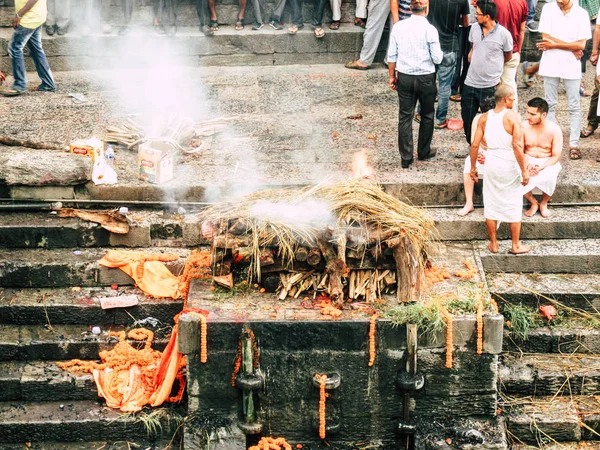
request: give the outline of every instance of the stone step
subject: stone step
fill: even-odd
[[[131,226],[128,234],[121,235],[108,232],[99,225],[76,218],[61,218],[47,211],[33,212],[0,212],[0,248],[78,248],[116,246],[121,247],[177,247],[209,245],[202,237],[199,226],[202,220],[202,213],[193,213],[177,214],[170,211],[147,210],[132,210],[126,215]],[[552,218],[544,219],[539,216],[523,219],[522,237],[529,240],[546,239],[581,239],[600,238],[600,229],[597,225],[598,212],[589,207],[565,207],[555,208]],[[488,238],[481,208],[465,217],[457,217],[455,208],[430,208],[425,211],[435,223],[441,240],[448,241],[463,241]],[[509,235],[507,226],[500,226],[499,239],[509,239]]]
[[[561,240],[539,240],[535,241],[523,240],[522,242],[531,247],[531,252],[516,256],[509,253],[511,246],[510,240],[501,241],[499,252],[494,254],[487,249],[488,242],[479,242],[475,244],[479,251],[485,273],[499,273],[508,272],[554,274],[595,274],[600,273],[600,240],[594,239],[563,239]]]
[[[600,450],[600,442],[588,441],[581,441],[579,442],[568,442],[554,443],[544,444],[543,448],[546,450]],[[510,448],[513,450],[535,450],[541,448],[537,445],[532,445],[513,443]]]
[[[98,224],[75,218],[61,218],[47,211],[37,212],[16,212],[0,213],[0,248],[65,248],[110,247],[176,247],[208,245],[207,241],[203,239],[200,230],[201,217],[195,213],[177,214],[166,211],[141,210],[128,212],[127,217],[131,230],[126,234],[117,234],[107,231]]]
[[[576,407],[576,400],[560,396],[555,398],[549,397],[540,397],[533,399],[514,399],[509,406],[503,407],[506,418],[507,431],[519,442],[528,443],[536,443],[548,440],[560,442],[574,442],[582,440],[582,432]]]
[[[25,402],[21,403],[7,402],[0,403],[0,442],[7,443],[18,443],[42,441],[71,442],[87,442],[112,440],[123,441],[146,440],[147,436],[144,426],[138,417],[102,406],[101,402],[89,401],[56,402]],[[174,422],[169,423],[165,421],[162,425],[163,439],[169,439],[175,431]],[[59,408],[62,403],[64,408]]]
[[[90,288],[60,289],[56,288],[24,289],[0,289],[0,323],[4,324],[25,325],[63,324],[68,325],[129,325],[136,320],[142,320],[150,317],[156,319],[162,323],[170,324],[173,317],[181,311],[183,304],[183,300],[161,299],[155,299],[147,296],[139,289],[132,286],[125,286],[114,290],[110,288]],[[101,309],[100,298],[136,295],[139,303],[135,306],[122,308]]]
[[[82,400],[94,400],[98,398],[98,393],[92,375],[88,373],[73,373],[65,371],[59,368],[56,361],[9,361],[0,363],[0,378],[3,388],[0,394],[0,401],[19,401],[26,402]]]
[[[496,299],[501,310],[505,304],[517,304],[536,309],[542,304],[548,304],[550,299],[557,301],[572,308],[596,314],[600,308],[600,274],[548,274],[530,273],[526,274],[514,273],[488,273],[486,276],[488,288],[492,296]]]
[[[98,262],[106,253],[106,249],[98,248],[85,248],[81,250],[63,249],[46,250],[42,249],[12,249],[4,250],[0,256],[0,288],[23,288],[66,287],[73,286],[77,287],[108,286],[115,284],[119,286],[129,286],[134,284],[133,279],[119,269],[108,268],[100,266]],[[174,262],[166,263],[173,273],[178,273],[182,270],[184,259],[189,255],[190,251],[186,249],[150,249],[145,250],[154,253],[166,253],[179,255],[180,259]]]
[[[594,396],[580,396],[574,395],[571,397],[555,396],[521,398],[517,397],[506,400],[503,407],[508,431],[518,441],[525,443],[535,443],[551,441],[562,442],[576,442],[582,440],[598,440],[600,427],[600,401]]]
[[[184,27],[198,27],[199,21],[194,0],[179,0],[177,11],[177,25]],[[218,0],[215,4],[219,24],[234,25],[239,12],[238,0]],[[151,4],[145,2],[144,6],[136,3],[130,25],[135,27],[152,25],[154,16]],[[72,1],[70,31],[79,32],[82,28],[82,24],[88,24],[84,17],[84,10]],[[342,0],[341,13],[341,21],[345,23],[353,23],[356,3],[354,0]],[[11,27],[14,14],[14,6],[7,5],[0,8],[0,27]],[[125,22],[120,4],[116,3],[110,9],[108,22],[119,27]],[[314,2],[306,0],[303,5],[302,11],[305,22],[310,23],[314,7]],[[255,19],[254,10],[252,2],[248,2],[245,15],[245,24],[251,26]],[[264,20],[268,22],[275,3],[273,0],[265,0],[265,7],[266,12]],[[281,20],[289,23],[291,19],[291,5],[288,1]],[[324,16],[324,23],[329,23],[331,19],[331,9],[327,1]],[[100,11],[95,11],[94,25],[100,26]]]
[[[591,328],[587,324],[583,323],[578,324],[570,323],[567,328],[556,328],[544,327],[531,329],[528,333],[527,339],[523,341],[510,335],[509,331],[505,327],[503,343],[503,350],[510,352],[519,352],[535,354],[546,354],[550,353],[559,354],[596,354],[600,353],[600,330]]]
[[[35,442],[21,445],[13,443],[6,444],[0,443],[0,450],[130,450],[134,449],[153,450],[163,450],[169,448],[170,440],[162,440],[151,442],[144,440],[136,439],[135,442],[126,440],[109,442],[105,441],[89,442]]]
[[[118,36],[116,32],[106,35],[96,33],[84,36],[75,32],[63,36],[43,37],[43,46],[52,70],[57,71],[162,67],[166,64],[191,67],[218,66],[265,66],[299,64],[340,64],[351,60],[360,54],[364,29],[345,22],[337,31],[331,31],[326,27],[326,36],[321,39],[315,39],[312,29],[308,24],[295,35],[288,34],[287,29],[276,31],[267,25],[260,30],[255,31],[249,26],[238,32],[232,26],[222,26],[214,36],[205,37],[197,26],[179,28],[175,36],[157,36],[149,26],[134,29],[126,36]],[[11,28],[0,28],[0,49],[6,49],[12,32]],[[0,69],[10,74],[10,61],[5,50],[0,50],[4,57],[0,63]],[[380,44],[377,60],[381,61],[387,42],[385,35]],[[25,58],[27,71],[35,70],[31,58]]]
[[[556,207],[552,208],[553,215],[548,219],[542,218],[539,214],[532,217],[523,216],[521,234],[521,238],[527,240],[550,239],[600,239],[600,228],[598,224],[598,211],[591,207]],[[460,217],[456,214],[459,208],[431,208],[426,211],[434,221],[442,240],[459,240],[488,239],[483,213],[483,208],[478,208],[473,212],[464,217]],[[501,224],[497,234],[500,239],[510,239],[509,229],[507,224]]]
[[[501,355],[498,374],[498,381],[502,394],[510,396],[519,395],[545,396],[564,395],[596,395],[600,389],[600,358],[594,355],[566,354],[533,354],[505,353]]]
[[[3,325],[0,329],[0,361],[63,360],[77,359],[98,360],[100,351],[112,349],[118,340],[114,337],[109,336],[109,331],[120,331],[126,329],[122,326],[106,326],[99,324],[101,328],[101,334],[96,336],[92,332],[91,327],[79,325],[20,326],[14,325]],[[162,334],[154,339],[154,348],[162,350],[166,344],[166,340]],[[165,332],[171,329],[167,328]]]

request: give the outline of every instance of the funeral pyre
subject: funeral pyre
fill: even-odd
[[[338,304],[347,299],[372,301],[386,294],[396,294],[398,302],[416,301],[424,288],[424,268],[428,264],[427,247],[433,238],[434,226],[422,209],[405,204],[386,192],[379,185],[364,179],[353,178],[336,183],[318,185],[301,189],[283,189],[257,192],[237,200],[216,204],[203,212],[202,234],[212,242],[213,260],[213,273],[217,284],[232,288],[234,283],[232,268],[244,263],[248,265],[248,279],[261,284],[267,292],[277,292],[280,300],[292,297],[325,295]]]

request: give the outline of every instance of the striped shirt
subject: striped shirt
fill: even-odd
[[[398,21],[394,26],[390,35],[388,51],[388,62],[396,63],[396,71],[404,74],[413,75],[421,75],[430,74],[435,72],[435,64],[439,64],[444,56],[440,46],[438,31],[427,20],[424,16],[412,15],[409,19]]]
[[[410,6],[411,1],[409,0],[398,0],[398,4],[399,16],[400,20],[403,20],[409,18],[412,14]]]

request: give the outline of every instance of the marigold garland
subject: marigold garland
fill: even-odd
[[[453,317],[445,308],[441,311],[446,319],[446,326],[447,324],[446,333],[446,357],[445,368],[452,368],[453,364]]]
[[[184,282],[184,285],[182,293],[184,300],[184,309],[186,308],[191,280],[195,278],[199,279],[206,278],[211,276],[210,268],[212,261],[212,256],[210,252],[202,252],[194,250],[186,260],[183,273],[181,278]]]
[[[489,301],[492,307],[494,313],[497,314],[499,313],[499,309],[497,303],[494,299],[490,298]]]
[[[236,383],[236,377],[239,372],[241,367],[242,355],[242,345],[241,338],[238,342],[238,347],[234,365],[234,369],[232,373],[231,379],[231,383],[232,387],[235,387]]]
[[[287,443],[287,441],[283,438],[278,438],[262,437],[257,445],[249,447],[248,450],[292,450],[291,445]]]
[[[477,307],[476,323],[477,327],[477,354],[483,354],[483,314],[484,308],[483,301],[481,298]]]
[[[379,316],[375,314],[370,317],[369,338],[369,356],[370,354],[368,365],[371,368],[374,364],[376,356],[376,322]]]
[[[326,383],[328,376],[325,374],[322,375],[318,374],[316,376],[319,382],[320,388],[319,413],[319,435],[320,439],[325,439],[326,435],[326,398],[328,395],[326,392]]]
[[[470,261],[464,261],[463,264],[465,266],[467,270],[465,271],[456,271],[454,275],[462,279],[472,279],[477,274],[476,269],[475,269]]]

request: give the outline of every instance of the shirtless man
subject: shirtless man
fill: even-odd
[[[484,216],[486,220],[486,226],[490,240],[488,247],[490,252],[496,253],[500,250],[496,232],[498,221],[508,222],[512,240],[511,254],[521,254],[529,252],[530,248],[520,242],[520,235],[522,212],[522,185],[528,185],[530,176],[526,168],[523,150],[523,134],[521,122],[517,114],[511,109],[514,102],[514,89],[507,85],[501,83],[495,91],[496,107],[482,115],[477,126],[470,153],[471,161],[470,175],[473,182],[477,182],[478,174],[476,163],[481,141],[485,137],[488,148],[485,161],[485,181],[483,189],[484,209]]]
[[[547,205],[555,189],[558,175],[562,167],[559,162],[562,151],[563,140],[561,128],[555,123],[547,119],[548,104],[544,99],[537,97],[530,100],[527,105],[527,120],[523,122],[524,148],[526,166],[531,177],[528,185],[523,188],[524,196],[530,203],[530,209],[524,213],[528,217],[532,217],[539,210],[542,217],[547,218],[551,215]],[[534,196],[535,190],[542,192],[542,200],[538,203]]]

